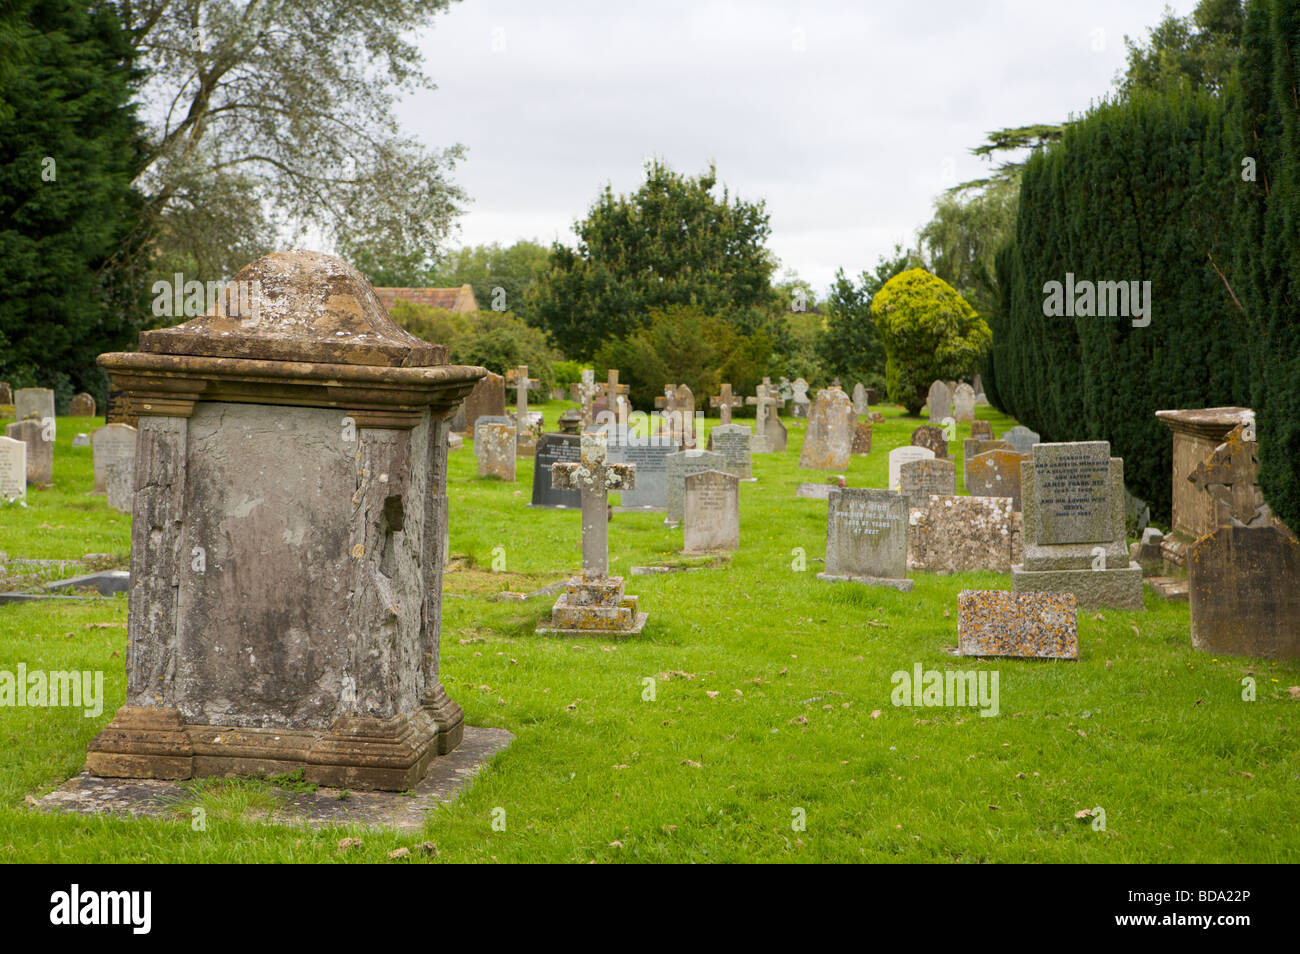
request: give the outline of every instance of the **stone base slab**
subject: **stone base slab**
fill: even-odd
[[[581,637],[603,637],[620,638],[640,635],[648,618],[648,612],[637,612],[633,618],[630,627],[626,629],[577,629],[563,628],[556,626],[552,620],[545,620],[539,623],[534,632],[541,634]]]
[[[463,729],[464,741],[451,754],[434,760],[426,776],[411,787],[415,793],[349,790],[346,798],[341,788],[322,787],[313,792],[283,792],[280,802],[262,821],[273,824],[322,826],[333,825],[361,825],[377,828],[418,831],[424,827],[429,812],[439,805],[452,802],[494,755],[509,746],[515,736],[503,729],[470,727]],[[188,824],[191,817],[189,809],[193,796],[178,782],[159,778],[103,778],[84,771],[37,801],[38,811],[181,820]]]
[[[1145,578],[1144,582],[1153,588],[1159,596],[1167,602],[1189,602],[1189,584],[1187,579],[1183,579],[1161,576]]]
[[[291,774],[302,770],[306,782],[356,790],[408,791],[427,773],[434,759],[453,750],[463,736],[463,711],[443,693],[431,693],[421,710],[390,719],[343,716],[327,731],[193,724],[186,724],[177,708],[124,706],[88,746],[87,770],[93,776],[117,778],[148,778],[178,780],[199,777]]]
[[[914,585],[914,581],[910,579],[882,578],[835,575],[822,572],[817,575],[818,580],[830,582],[853,582],[871,586],[887,587],[903,592],[912,592]]]
[[[1043,570],[1026,570],[1022,563],[1011,567],[1012,591],[1016,593],[1029,593],[1038,592],[1074,594],[1080,608],[1090,609],[1097,608],[1143,609],[1142,567],[1132,563],[1127,568]]]

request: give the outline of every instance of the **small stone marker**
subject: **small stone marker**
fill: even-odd
[[[865,455],[870,454],[872,447],[872,424],[868,422],[855,422],[852,443],[852,454],[857,455]]]
[[[710,470],[725,471],[725,462],[722,454],[696,449],[669,454],[666,459],[667,469],[667,483],[665,523],[674,525],[682,522],[684,514],[684,499],[685,477],[690,474]]]
[[[853,387],[852,396],[853,410],[856,415],[861,415],[869,412],[868,391],[860,381]]]
[[[17,390],[14,394],[15,415],[18,421],[33,419],[40,421],[50,420],[54,421],[56,417],[54,392],[50,389],[38,388],[27,388]]]
[[[530,506],[542,508],[573,509],[580,507],[580,491],[571,489],[566,490],[553,488],[551,466],[556,463],[575,463],[580,461],[580,436],[575,434],[564,434],[546,433],[538,439],[535,449],[532,493]]]
[[[661,511],[666,509],[668,493],[668,458],[680,450],[670,435],[662,433],[643,437],[624,431],[607,432],[607,456],[610,463],[634,464],[636,476],[635,486],[623,490],[620,495],[621,504],[616,511]]]
[[[937,380],[932,383],[929,389],[927,403],[929,420],[937,425],[952,414],[952,392],[947,383]]]
[[[934,451],[928,448],[916,446],[905,446],[896,448],[890,451],[888,457],[888,481],[890,490],[898,491],[901,484],[901,466],[909,461],[935,458]]]
[[[1041,439],[1039,434],[1021,425],[1017,425],[1004,433],[1000,439],[1013,445],[1021,454],[1031,452],[1036,444],[1040,443]]]
[[[1022,455],[1012,450],[993,450],[965,459],[965,488],[968,495],[984,497],[1007,497],[1012,499],[1014,511],[1021,511],[1021,473]]]
[[[837,388],[831,387],[819,392],[817,400],[810,413],[799,462],[800,467],[829,470],[842,470],[848,467],[851,458],[855,420],[852,404],[847,395]]]
[[[0,382],[0,405],[5,406],[13,405],[14,401],[12,389],[9,382]]]
[[[963,458],[968,461],[975,456],[995,450],[1005,450],[1020,453],[1012,443],[1002,440],[975,438],[969,438],[963,441]]]
[[[826,483],[804,483],[799,485],[796,491],[796,496],[800,498],[822,500],[829,500],[832,490],[836,489],[834,485]]]
[[[818,579],[829,581],[854,581],[876,586],[886,586],[905,592],[912,591],[913,581],[907,579],[908,506],[906,498],[890,491],[871,489],[833,488],[829,498],[825,572],[818,574]]]
[[[1003,591],[964,590],[959,595],[958,632],[958,653],[963,656],[1000,656],[1063,659],[1078,659],[1077,608],[1075,597],[1069,593],[1010,593]]]
[[[981,420],[976,420],[971,422],[970,433],[970,437],[974,439],[987,440],[993,440],[994,438],[991,422]]]
[[[953,416],[958,423],[975,421],[975,393],[971,385],[963,382],[958,384],[953,393],[953,405],[954,409]]]
[[[514,422],[505,416],[481,416],[476,423],[474,434],[475,451],[477,462],[477,473],[479,477],[495,477],[507,482],[513,482],[516,478],[516,432]]]
[[[0,499],[10,500],[26,498],[26,460],[27,446],[24,441],[5,436],[0,438]]]
[[[908,566],[910,570],[943,573],[984,570],[1009,574],[1012,565],[1021,559],[1021,518],[1011,510],[1009,498],[950,496],[930,496],[918,506],[914,501],[910,513]]]
[[[721,454],[725,462],[724,470],[742,480],[752,480],[752,467],[750,447],[751,435],[750,429],[746,426],[729,424],[716,426],[710,433],[709,442],[709,449]]]
[[[943,428],[932,425],[921,425],[914,430],[911,439],[911,445],[928,448],[934,452],[934,456],[938,458],[947,458],[947,442],[945,438]]]
[[[110,463],[119,459],[130,459],[133,467],[137,438],[137,429],[129,425],[116,423],[107,425],[96,430],[91,436],[94,473],[93,492],[100,493],[106,492],[107,469]]]
[[[52,480],[54,441],[47,438],[46,427],[51,425],[36,419],[25,419],[6,425],[5,436],[22,441],[26,444],[26,481],[28,485],[41,486],[50,484]]]
[[[90,435],[81,431],[75,435],[72,442],[72,447],[77,448],[90,447]]]
[[[1125,534],[1123,460],[1110,457],[1108,441],[1036,444],[1031,457],[1021,462],[1022,503],[1024,515],[1024,564],[1012,567],[1012,587],[1015,592],[1074,593],[1080,606],[1143,609],[1142,567],[1130,561]]]
[[[733,395],[731,383],[722,383],[719,395],[710,397],[710,406],[714,407],[719,409],[721,425],[727,425],[731,423],[733,408],[745,406],[744,399],[738,395]]]
[[[636,474],[634,465],[607,462],[607,440],[604,432],[584,432],[581,436],[581,450],[579,463],[559,463],[553,466],[552,483],[559,489],[579,489],[581,496],[582,528],[582,575],[569,580],[553,607],[551,619],[538,624],[536,632],[569,635],[629,636],[640,634],[648,616],[639,610],[636,596],[624,596],[624,579],[609,576],[607,494],[611,491],[625,491],[635,486]]]
[[[792,383],[792,394],[791,401],[793,418],[807,419],[810,403],[807,393],[809,385],[801,376]]]
[[[75,395],[71,400],[69,410],[69,417],[95,417],[97,408],[94,397],[88,393],[82,392]]]
[[[924,507],[930,495],[950,496],[955,494],[956,474],[955,463],[950,460],[934,458],[924,459],[903,462],[899,469],[899,492],[908,499],[910,507]]]
[[[717,550],[736,550],[739,545],[739,479],[733,474],[710,470],[687,475],[684,480],[684,552],[693,553]]]

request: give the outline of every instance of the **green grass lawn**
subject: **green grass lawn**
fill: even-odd
[[[913,594],[816,580],[825,545],[826,502],[795,498],[795,486],[830,476],[798,468],[802,424],[788,419],[790,450],[753,459],[757,483],[741,483],[741,547],[728,564],[626,581],[651,616],[642,637],[627,642],[534,636],[553,599],[493,602],[496,591],[530,591],[565,577],[580,565],[579,513],[529,509],[532,461],[521,461],[517,484],[476,479],[472,444],[450,455],[451,543],[457,566],[445,579],[442,662],[443,682],[473,725],[506,727],[517,737],[452,805],[436,810],[421,833],[284,827],[259,821],[278,796],[270,782],[205,782],[193,788],[210,815],[207,831],[191,831],[187,815],[174,822],[42,815],[26,802],[82,769],[86,745],[125,698],[126,601],[0,606],[0,668],[103,669],[108,702],[98,719],[59,709],[0,709],[0,859],[20,861],[388,861],[387,852],[433,841],[440,861],[815,861],[1272,862],[1300,860],[1300,704],[1286,690],[1300,681],[1297,664],[1209,656],[1191,650],[1187,605],[1165,605],[1148,590],[1145,612],[1102,611],[1079,615],[1080,660],[1072,662],[955,659],[946,650],[956,644],[957,593],[965,588],[1011,588],[1001,574],[917,575]],[[26,508],[0,505],[0,549],[13,556],[61,558],[129,550],[129,521],[91,495],[90,449],[70,447],[72,435],[97,421],[60,421],[53,489],[31,491]],[[998,672],[1001,714],[983,719],[976,709],[894,707],[891,674],[925,668]],[[681,531],[664,529],[661,514],[619,513],[609,528],[614,573],[639,564],[680,562]],[[908,442],[917,422],[887,408],[870,456],[854,458],[846,474],[850,486],[885,486],[888,450]],[[1105,831],[1075,814],[1098,806],[1105,810]],[[998,435],[1016,422],[981,406]],[[1245,676],[1258,680],[1258,700],[1242,701]],[[550,428],[568,403],[543,405]],[[360,836],[362,846],[340,854],[338,841]],[[491,570],[497,547],[506,570]],[[801,547],[808,568],[793,569]]]

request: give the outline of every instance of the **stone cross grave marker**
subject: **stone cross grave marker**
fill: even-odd
[[[810,404],[807,394],[809,384],[801,377],[795,380],[792,385],[792,416],[798,418],[806,418]]]
[[[725,460],[721,454],[704,450],[692,449],[671,454],[666,457],[667,471],[667,483],[665,523],[671,525],[681,524],[684,513],[684,483],[686,475],[707,470],[725,471]]]
[[[684,552],[693,553],[717,550],[737,550],[739,545],[739,479],[733,474],[709,470],[687,475],[684,479]]]
[[[709,449],[721,454],[726,462],[725,470],[741,480],[752,480],[752,464],[750,447],[752,435],[748,426],[728,424],[717,426],[711,430],[709,440]]]
[[[593,369],[584,369],[581,373],[581,381],[571,385],[571,399],[578,401],[581,406],[581,429],[589,429],[594,423],[594,400],[599,391],[599,387],[595,382]]]
[[[902,446],[890,451],[888,457],[888,489],[898,491],[901,484],[901,467],[904,462],[923,459],[931,459],[935,457],[934,451],[928,448],[915,446]]]
[[[475,424],[474,439],[478,477],[496,477],[503,481],[512,482],[516,479],[516,430],[513,420],[504,416],[481,416]]]
[[[720,394],[710,398],[710,405],[719,409],[721,425],[727,425],[731,424],[733,408],[745,406],[744,399],[738,395],[733,395],[731,383],[727,382],[721,385]]]
[[[781,436],[774,434],[775,428],[770,427],[770,421],[776,417],[773,412],[783,406],[784,402],[773,389],[767,378],[756,389],[756,395],[745,399],[746,404],[756,406],[756,421],[751,447],[751,453],[773,453],[785,450],[783,441],[784,427],[780,428]]]
[[[130,458],[133,466],[137,437],[137,429],[129,425],[116,423],[107,425],[94,431],[91,438],[94,474],[93,493],[106,493],[107,469],[114,460]]]
[[[562,462],[575,463],[580,461],[580,436],[576,434],[563,434],[547,433],[538,438],[534,459],[533,484],[530,506],[539,508],[574,509],[580,507],[580,493],[576,490],[561,490],[553,487],[551,465]]]
[[[5,436],[0,438],[0,499],[14,500],[26,498],[26,458],[27,446],[24,441]]]
[[[874,489],[833,488],[829,497],[825,570],[817,579],[829,581],[852,581],[910,592],[914,582],[907,578],[908,507],[906,498],[894,492]]]
[[[528,378],[528,369],[526,365],[520,365],[507,374],[507,384],[512,384],[516,392],[516,410],[520,420],[528,409],[528,392],[539,389],[540,385],[537,379]]]
[[[50,484],[52,480],[54,438],[49,432],[53,426],[52,419],[39,420],[35,419],[27,419],[8,424],[5,429],[5,436],[22,441],[26,444],[26,481],[29,485],[42,486]]]
[[[619,371],[615,369],[607,369],[607,382],[597,385],[597,399],[603,403],[606,410],[612,413],[615,421],[625,420],[627,415],[626,405],[629,385],[619,383]]]
[[[850,399],[838,388],[832,387],[821,390],[810,413],[799,462],[800,467],[833,470],[842,470],[848,467],[853,447],[855,417]]]

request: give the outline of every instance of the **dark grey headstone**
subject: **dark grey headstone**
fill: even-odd
[[[579,490],[560,490],[552,488],[551,477],[551,465],[558,462],[580,462],[580,434],[567,434],[545,433],[537,441],[534,464],[531,506],[537,507],[578,509],[581,505],[581,495]]]

